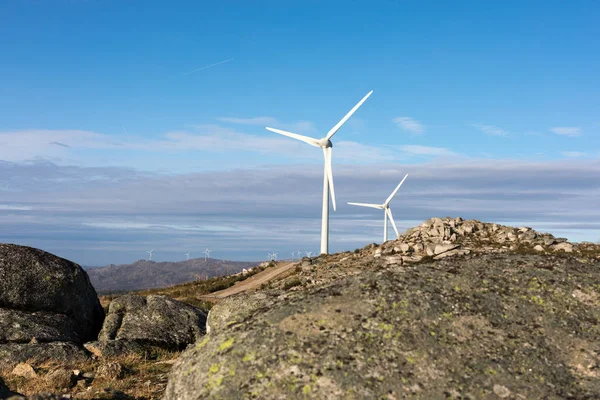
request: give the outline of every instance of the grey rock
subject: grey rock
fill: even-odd
[[[454,249],[449,251],[443,252],[433,257],[436,260],[452,256],[459,255],[465,255],[470,253],[470,250],[466,249]]]
[[[412,263],[421,261],[423,258],[423,256],[417,255],[408,255],[406,256],[402,256],[403,263]]]
[[[565,242],[558,242],[560,243],[551,246],[552,250],[556,252],[561,251],[565,251],[563,252],[569,253],[573,252],[574,248],[574,247],[571,243]]]
[[[553,245],[553,244],[557,243],[555,238],[551,236],[547,236],[543,238],[543,244],[547,246]]]
[[[379,247],[375,249],[373,253],[373,257],[381,257],[382,251],[383,250]]]
[[[544,246],[542,246],[538,244],[539,245],[534,246],[533,250],[534,249],[536,251],[542,252],[545,251],[543,247]]]
[[[64,368],[60,368],[54,370],[50,372],[45,376],[45,380],[50,383],[53,389],[56,390],[68,389],[72,387],[76,384],[76,378],[72,370],[62,369]]]
[[[72,342],[51,342],[47,343],[30,344],[16,343],[8,343],[0,344],[0,368],[12,368],[22,362],[26,362],[34,366],[50,361],[58,363],[69,363],[84,362],[90,359],[89,353],[83,348]]]
[[[18,364],[12,369],[11,374],[17,376],[22,377],[26,379],[30,379],[37,378],[38,376],[34,369],[30,364],[23,362]]]
[[[399,248],[401,252],[406,253],[410,252],[412,250],[409,244],[405,243],[401,243]]]
[[[35,312],[42,311],[67,315],[75,321],[75,329],[81,341],[94,340],[101,327],[104,313],[86,272],[78,265],[72,262],[35,248],[10,244],[0,244],[0,307],[4,308]]]
[[[252,302],[249,302],[249,296],[242,294],[231,297],[226,301],[219,302],[213,306],[209,312],[206,325],[207,327],[207,333],[212,334],[218,333],[230,325],[239,322],[238,318],[246,314],[247,310],[253,310],[256,308],[256,304],[267,301],[268,295],[262,291],[251,295]]]
[[[328,398],[412,398],[411,392],[424,399],[445,399],[448,392],[466,398],[465,387],[479,399],[506,394],[506,390],[492,387],[496,383],[518,391],[527,398],[565,398],[568,389],[571,398],[594,398],[598,386],[587,377],[573,374],[566,363],[581,362],[566,358],[573,350],[562,344],[582,341],[593,360],[598,339],[585,330],[595,328],[597,312],[584,305],[573,304],[571,298],[539,290],[536,295],[557,302],[556,308],[569,304],[573,313],[557,316],[553,309],[539,307],[531,298],[531,281],[552,282],[558,293],[567,293],[576,284],[597,280],[594,269],[572,258],[541,255],[500,255],[492,254],[458,260],[448,258],[406,269],[410,273],[397,273],[393,268],[368,270],[294,292],[273,289],[259,297],[250,293],[224,300],[212,309],[209,317],[222,321],[218,328],[184,352],[173,365],[164,400],[258,398],[263,399]],[[529,365],[536,374],[513,374],[506,371]],[[570,281],[555,279],[557,272],[569,269]],[[504,356],[502,370],[498,366],[498,355]],[[341,273],[333,267],[328,270],[333,276]],[[590,320],[583,320],[580,315],[594,315]],[[575,331],[570,324],[582,324]],[[371,260],[369,250],[363,258]],[[506,303],[514,307],[507,312]]]
[[[27,312],[19,310],[0,308],[0,343],[12,342],[23,343],[29,343],[34,337],[37,342],[66,341],[79,342],[79,338],[76,332],[77,329],[73,320],[65,315],[48,312]]]
[[[391,256],[385,257],[385,261],[386,265],[401,265],[403,261],[401,256],[395,255],[397,256]]]
[[[96,377],[99,379],[103,379],[107,380],[112,381],[122,378],[124,370],[121,364],[117,362],[109,362],[99,366],[96,373]]]
[[[433,254],[438,255],[460,247],[459,245],[451,244],[443,244],[439,245],[436,245],[434,248]]]
[[[205,334],[206,328],[206,314],[201,310],[188,304],[180,302],[164,296],[151,295],[146,297],[135,295],[125,295],[115,299],[110,303],[108,313],[103,328],[98,337],[98,341],[123,340],[174,350],[181,350]]]
[[[153,346],[152,346],[134,341],[126,340],[108,340],[106,341],[97,341],[84,343],[84,346],[90,353],[99,358],[113,358],[131,354],[136,354],[142,356],[146,355],[153,350]]]
[[[425,248],[425,250],[428,256],[433,256],[435,253],[435,248],[436,246],[432,244],[427,244]]]

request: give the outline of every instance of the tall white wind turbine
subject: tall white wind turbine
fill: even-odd
[[[151,251],[146,251],[149,255],[149,261],[152,260],[152,254],[154,250],[153,248]]]
[[[185,253],[186,257],[186,260],[189,260],[190,254],[192,252],[187,252],[189,253]]]
[[[213,250],[211,250],[207,248],[207,250],[206,248],[204,252],[205,256],[205,261],[207,261],[207,260],[210,256],[210,252]]]
[[[404,182],[408,176],[407,173],[402,180],[396,188],[383,204],[379,205],[380,204],[355,203],[350,202],[347,204],[358,206],[367,207],[384,210],[384,242],[388,240],[388,234],[387,236],[388,226],[387,220],[389,216],[389,218],[393,228],[397,236],[399,236],[399,233],[395,224],[389,204]]]
[[[374,91],[371,91],[359,101],[334,127],[330,129],[326,136],[320,139],[316,139],[283,130],[266,127],[267,130],[289,137],[302,141],[312,146],[322,148],[324,156],[324,171],[323,192],[322,215],[321,246],[321,254],[327,254],[329,241],[329,201],[330,191],[334,212],[336,209],[336,205],[332,169],[332,144],[331,139],[334,135],[341,127],[356,111],[367,99]]]

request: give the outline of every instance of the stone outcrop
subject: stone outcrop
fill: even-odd
[[[209,318],[210,333],[183,353],[173,367],[165,396],[166,400],[241,398],[279,399],[284,398],[498,398],[594,398],[600,390],[600,375],[597,371],[598,362],[600,307],[599,261],[562,255],[528,254],[471,254],[403,265],[387,264],[371,255],[376,247],[371,246],[358,253],[323,256],[311,261],[317,270],[298,268],[296,274],[270,286],[274,289],[234,296],[212,307]],[[289,290],[284,289],[286,279],[299,279],[303,282]],[[479,226],[462,228],[477,232]]]
[[[481,253],[502,253],[533,250],[544,253],[568,254],[585,252],[596,245],[590,243],[574,244],[568,242],[563,238],[557,238],[550,234],[538,232],[529,227],[513,227],[492,223],[486,223],[476,220],[468,220],[448,217],[444,218],[431,218],[419,226],[409,229],[396,240],[392,240],[372,248],[371,253],[374,258],[381,258],[384,263],[399,265],[404,263],[419,262],[425,257],[431,257],[438,259],[456,255],[466,255],[472,252]]]
[[[77,336],[79,343],[95,339],[101,327],[104,314],[96,293],[90,282],[86,273],[79,265],[41,250],[29,247],[9,244],[0,244],[0,308],[4,309],[38,313],[46,312],[52,315],[51,319],[61,315],[71,320],[73,331]],[[59,326],[64,322],[52,321],[50,328],[60,335],[67,332],[60,332]],[[0,318],[0,331],[10,329]],[[48,332],[41,332],[40,336],[48,335]],[[37,337],[34,331],[31,337]]]
[[[0,369],[5,368],[12,368],[18,364],[26,362],[33,364],[43,364],[48,362],[61,363],[71,363],[84,362],[90,359],[89,353],[82,347],[72,342],[51,342],[47,343],[10,343],[0,344]]]
[[[0,308],[0,325],[2,328],[0,331],[0,343],[12,342],[17,343],[29,343],[34,337],[37,342],[53,342],[57,341],[70,342],[79,342],[79,337],[76,332],[76,327],[74,321],[64,314],[60,314],[48,312],[29,312],[18,310]]]
[[[109,306],[109,310],[102,329],[99,335],[98,346],[100,350],[108,351],[121,344],[110,344],[114,342],[130,342],[140,345],[149,345],[174,350],[181,350],[204,335],[206,330],[206,314],[197,308],[164,296],[151,295],[146,297],[135,295],[124,295],[113,300]]]
[[[22,362],[37,364],[48,362],[71,362],[89,360],[89,353],[81,346],[84,341],[96,338],[102,324],[104,312],[85,271],[78,265],[44,251],[28,247],[8,244],[0,244],[0,368],[11,368]]]

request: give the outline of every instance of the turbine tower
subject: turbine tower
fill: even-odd
[[[149,259],[147,260],[151,261],[152,259],[152,254],[154,250],[153,248],[151,251],[146,251],[149,255]]]
[[[371,91],[359,101],[334,127],[330,129],[326,136],[320,139],[316,139],[282,130],[266,127],[267,130],[289,137],[302,141],[313,146],[322,148],[324,156],[324,169],[323,192],[322,215],[321,246],[321,254],[327,254],[329,241],[329,201],[330,191],[334,212],[336,209],[335,194],[334,189],[332,169],[332,145],[331,138],[341,127],[355,112],[374,91]]]
[[[186,260],[189,260],[190,254],[192,252],[187,252],[189,253],[185,253],[186,257]]]
[[[374,208],[384,210],[384,242],[388,241],[387,237],[388,225],[387,221],[388,217],[398,237],[399,233],[395,224],[389,204],[401,186],[408,176],[407,173],[402,180],[396,188],[383,204],[380,205],[378,204],[354,203],[350,202],[348,204],[357,206]]]
[[[207,260],[210,256],[210,254],[211,250],[207,248],[204,252],[205,256],[205,261],[207,261]]]

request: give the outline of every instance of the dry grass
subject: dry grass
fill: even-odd
[[[69,394],[75,398],[86,399],[99,399],[111,397],[111,391],[120,391],[130,398],[137,399],[158,399],[162,398],[167,382],[170,369],[180,353],[158,350],[147,357],[135,355],[128,355],[120,357],[69,364],[60,364],[49,362],[36,366],[35,370],[39,377],[28,379],[14,375],[8,370],[0,371],[0,375],[8,387],[12,390],[25,395],[32,395],[38,393],[52,393]],[[96,373],[102,365],[115,362],[120,364],[122,368],[122,375],[117,378],[111,378],[98,376],[93,379],[78,378],[76,385],[70,388],[57,389],[52,381],[46,379],[47,374],[57,369],[79,370],[83,373]]]
[[[144,296],[151,295],[164,295],[207,311],[212,307],[212,303],[198,297],[231,287],[237,282],[245,280],[269,267],[260,267],[256,266],[252,271],[245,275],[239,274],[222,277],[216,277],[206,280],[198,280],[164,288],[150,289],[138,291],[130,292]],[[106,309],[111,301],[120,295],[107,295],[99,297],[102,306]]]

